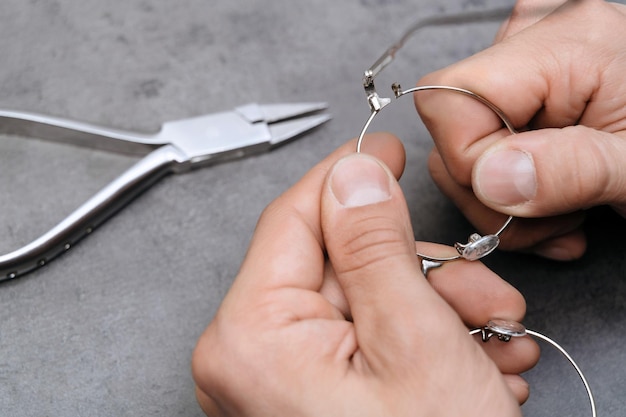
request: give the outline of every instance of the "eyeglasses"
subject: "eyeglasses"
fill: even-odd
[[[405,32],[398,41],[391,45],[371,67],[364,72],[363,85],[370,110],[370,115],[361,131],[357,142],[356,151],[361,153],[365,135],[375,117],[387,106],[392,102],[392,98],[386,98],[379,96],[374,83],[375,78],[394,60],[396,54],[415,32],[426,27],[440,26],[500,20],[510,15],[511,8],[505,9],[495,9],[483,12],[472,12],[457,14],[435,16],[418,21]],[[499,230],[492,234],[482,235],[475,233],[469,237],[467,243],[458,242],[453,245],[458,255],[441,257],[419,253],[415,254],[421,259],[422,270],[426,276],[430,269],[438,267],[444,263],[460,259],[464,259],[472,261],[481,259],[495,250],[500,242],[500,236],[514,219],[510,215]],[[486,106],[496,114],[512,135],[517,132],[512,123],[503,111],[481,95],[466,89],[450,86],[437,85],[421,86],[403,90],[399,83],[394,83],[391,88],[396,99],[408,95],[422,91],[433,90],[448,91],[464,95],[478,101]]]
[[[435,26],[440,26],[501,20],[508,17],[512,10],[508,8],[477,12],[471,12],[458,14],[435,16],[418,21],[407,30],[398,41],[388,48],[385,52],[369,69],[364,72],[363,83],[370,111],[370,115],[360,133],[356,147],[356,152],[361,152],[365,134],[378,113],[392,102],[392,99],[379,96],[374,83],[376,76],[393,61],[397,52],[415,32],[423,28]],[[553,340],[543,334],[527,329],[521,324],[512,321],[492,319],[483,327],[471,330],[470,335],[480,334],[482,341],[486,343],[495,335],[501,342],[509,342],[512,338],[530,335],[550,344],[560,352],[570,363],[574,367],[585,387],[591,406],[592,416],[596,417],[596,405],[591,389],[582,371],[566,350]],[[460,259],[464,259],[472,261],[481,259],[495,250],[500,242],[499,236],[503,233],[512,221],[513,217],[509,216],[503,225],[496,233],[483,236],[475,233],[470,236],[467,243],[457,243],[454,246],[459,255],[447,257],[440,257],[418,253],[416,255],[420,258],[423,272],[426,277],[430,269],[440,267],[443,263]],[[433,90],[448,91],[464,95],[481,102],[496,114],[512,135],[518,133],[512,123],[503,111],[484,97],[472,91],[452,86],[438,85],[421,86],[403,90],[399,83],[394,83],[391,88],[396,99],[408,95],[422,91]]]

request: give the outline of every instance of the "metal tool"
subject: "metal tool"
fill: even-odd
[[[0,110],[0,133],[40,138],[106,150],[134,154],[147,155],[78,208],[65,219],[42,236],[23,247],[4,255],[0,255],[0,281],[15,278],[37,269],[68,250],[143,191],[167,174],[178,173],[220,162],[270,150],[329,120],[330,115],[317,113],[328,107],[323,103],[302,103],[264,105],[250,104],[228,111],[165,123],[157,133],[145,134],[112,129],[64,119],[24,112]]]

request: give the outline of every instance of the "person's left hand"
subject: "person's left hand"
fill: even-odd
[[[599,0],[517,0],[512,16],[501,26],[494,45],[470,57],[423,77],[417,85],[446,85],[470,90],[497,106],[521,133],[512,136],[493,111],[477,101],[455,94],[434,91],[415,94],[415,103],[421,117],[434,139],[435,147],[429,158],[429,169],[435,182],[481,233],[495,233],[509,215],[517,217],[502,235],[501,249],[529,252],[554,260],[567,261],[580,258],[586,252],[587,240],[583,225],[587,209],[607,205],[626,218],[626,85],[623,80],[626,72],[626,5]]]
[[[406,416],[521,416],[518,404],[528,396],[528,386],[517,374],[529,369],[538,360],[537,346],[528,337],[505,342],[476,343],[464,325],[481,326],[494,317],[520,321],[526,309],[522,295],[478,262],[456,261],[431,271],[426,281],[415,254],[415,244],[404,197],[394,177],[399,177],[404,166],[404,152],[396,138],[382,136],[368,140],[365,151],[376,156],[353,155],[355,145],[352,141],[328,157],[265,210],[259,222],[248,253],[235,282],[195,349],[192,364],[199,402],[207,415],[232,416],[352,416],[383,415]],[[428,249],[429,244],[420,244],[420,249]]]

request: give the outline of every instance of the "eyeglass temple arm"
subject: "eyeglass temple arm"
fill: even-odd
[[[380,58],[368,69],[364,72],[363,83],[366,93],[368,97],[376,93],[374,82],[375,77],[388,65],[392,62],[397,52],[415,32],[424,27],[483,22],[507,18],[511,14],[512,8],[510,7],[487,10],[486,11],[466,12],[454,14],[433,16],[417,21],[404,33],[400,39],[390,46]]]

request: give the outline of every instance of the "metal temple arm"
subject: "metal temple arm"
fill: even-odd
[[[463,12],[455,14],[437,15],[419,20],[410,26],[395,43],[390,46],[364,73],[363,80],[363,84],[367,97],[376,94],[376,89],[374,85],[374,80],[377,75],[394,60],[396,54],[413,35],[420,29],[428,27],[472,23],[477,23],[487,21],[492,21],[508,17],[512,11],[512,7],[505,7],[496,9],[471,12]]]

